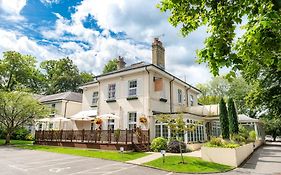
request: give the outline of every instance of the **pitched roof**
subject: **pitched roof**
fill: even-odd
[[[69,91],[67,92],[60,93],[49,95],[43,96],[38,99],[41,102],[47,102],[51,101],[64,100],[78,102],[82,103],[82,95],[83,94],[79,93]]]
[[[109,75],[115,74],[116,73],[128,71],[136,69],[145,67],[152,66],[171,76],[176,79],[185,84],[186,84],[196,90],[200,92],[202,92],[199,89],[193,86],[177,77],[168,72],[162,68],[154,64],[147,63],[143,62],[138,62],[140,63],[136,63],[121,69],[113,71],[103,74],[101,74],[94,77],[96,78],[103,77]],[[94,81],[88,82],[83,85],[83,86],[93,84],[98,82],[95,79]]]

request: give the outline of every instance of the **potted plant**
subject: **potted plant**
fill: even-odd
[[[139,119],[140,123],[145,124],[147,124],[147,118],[145,116],[141,116]]]
[[[101,118],[97,118],[94,120],[95,124],[100,125],[102,124],[102,119]]]

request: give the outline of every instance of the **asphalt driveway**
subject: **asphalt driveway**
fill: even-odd
[[[167,172],[158,170],[119,162],[99,159],[83,157],[69,155],[59,154],[47,152],[27,150],[19,149],[12,147],[8,147],[0,146],[0,175],[50,175],[54,174],[61,175],[87,175],[91,174],[96,175],[140,175],[146,174],[153,175],[165,175],[169,173]]]
[[[167,172],[145,167],[124,163],[114,161],[91,158],[68,155],[47,152],[27,150],[19,149],[11,147],[0,146],[0,175],[50,175],[54,174],[63,175],[110,175],[108,174],[117,175],[174,175],[178,173]],[[242,167],[223,174],[224,175],[251,174],[254,175],[281,175],[281,143],[277,144],[273,143],[259,148],[253,155]]]

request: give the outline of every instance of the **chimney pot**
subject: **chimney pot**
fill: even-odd
[[[152,64],[156,65],[164,69],[165,69],[165,49],[162,44],[162,42],[158,39],[160,38],[154,38],[154,40],[152,44]]]
[[[118,55],[117,64],[117,70],[119,70],[125,68],[126,62],[125,62],[123,57],[119,56]]]

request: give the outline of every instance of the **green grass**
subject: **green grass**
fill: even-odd
[[[203,160],[199,158],[194,157],[190,157],[184,156],[185,164],[180,163],[178,163],[182,161],[180,156],[166,156],[165,159],[165,163],[163,163],[163,159],[161,158],[145,163],[144,165],[168,171],[176,172],[193,173],[205,173],[224,172],[232,169],[234,168],[226,165],[225,165],[209,162]]]
[[[33,142],[34,141],[30,141],[18,140],[11,140],[10,146],[11,145],[23,145],[32,144]],[[0,140],[0,145],[4,145],[5,144],[5,140],[1,139]]]
[[[73,155],[78,156],[88,157],[105,159],[110,160],[121,161],[123,162],[136,159],[139,158],[149,155],[148,153],[136,152],[126,152],[122,154],[116,151],[94,150],[96,149],[81,149],[77,148],[61,147],[51,146],[33,145],[20,145],[16,146],[19,148],[28,149],[34,150],[51,152],[65,154]]]

